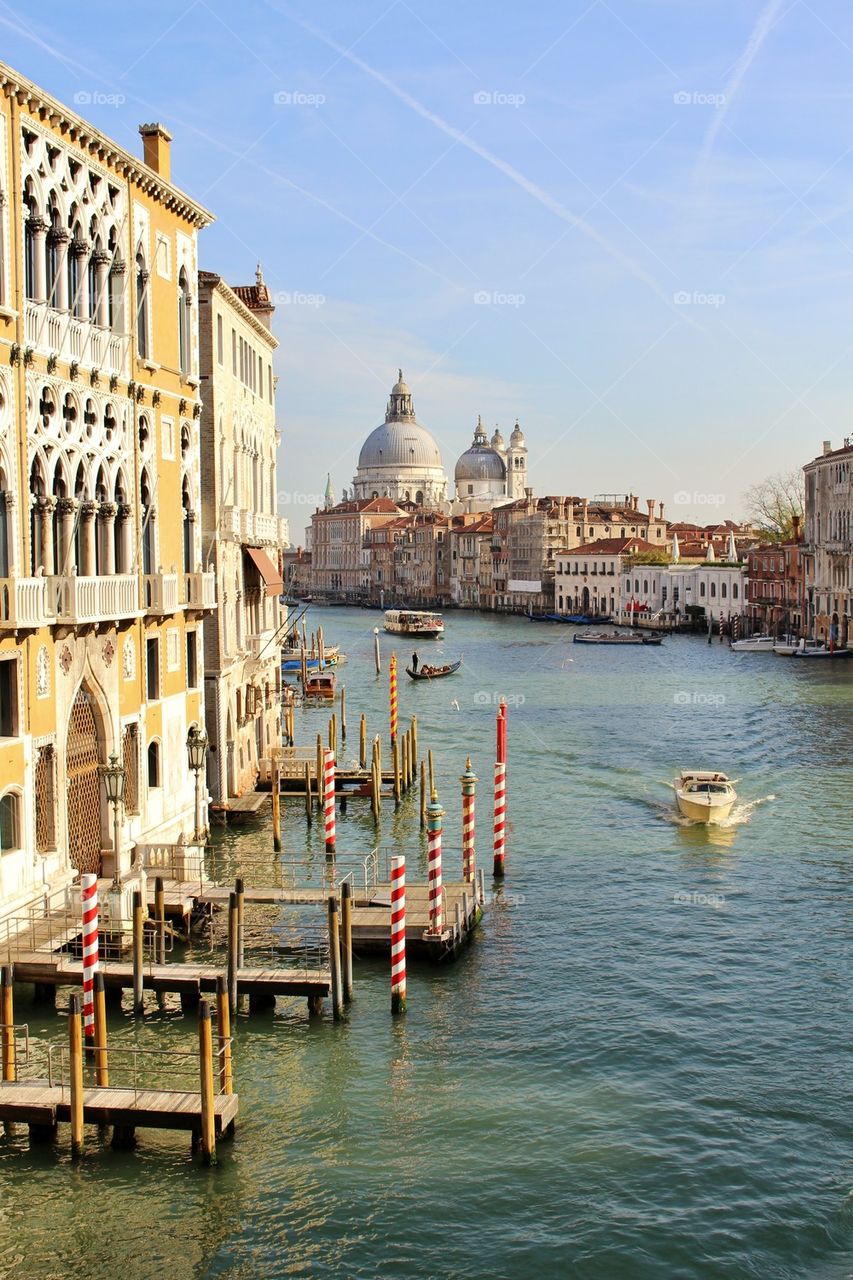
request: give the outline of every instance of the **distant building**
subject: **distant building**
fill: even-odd
[[[851,642],[850,620],[853,615],[853,490],[851,486],[851,463],[853,459],[853,445],[847,442],[840,449],[832,450],[830,441],[826,441],[821,455],[805,466],[805,526],[803,547],[805,626],[807,634],[846,646]]]
[[[391,390],[384,422],[372,431],[362,446],[352,487],[352,497],[356,502],[383,499],[414,504],[420,507],[442,510],[446,502],[448,486],[439,448],[433,436],[416,418],[411,392],[400,370],[398,380]]]
[[[752,631],[770,634],[800,634],[804,627],[804,593],[802,545],[798,538],[789,542],[768,544],[752,548],[748,554],[748,571],[747,608]],[[797,531],[800,521],[795,520]]]
[[[368,599],[371,591],[369,534],[375,529],[404,516],[404,511],[387,497],[341,502],[330,508],[317,509],[312,516],[311,587],[312,593],[358,603]]]

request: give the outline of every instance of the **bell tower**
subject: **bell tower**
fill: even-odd
[[[507,493],[510,498],[515,499],[523,497],[527,486],[527,464],[528,452],[524,435],[517,420],[515,426],[511,434],[508,448],[506,452],[507,468]]]

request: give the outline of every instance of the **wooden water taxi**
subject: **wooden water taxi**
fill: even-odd
[[[336,694],[337,677],[334,671],[309,672],[307,681],[304,683],[303,698],[326,702],[334,701]]]
[[[725,773],[714,771],[683,770],[673,784],[678,810],[683,816],[693,821],[703,823],[717,823],[725,821],[729,816],[737,798],[733,785]]]

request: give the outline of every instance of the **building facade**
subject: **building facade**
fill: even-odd
[[[142,125],[144,161],[137,159],[7,66],[0,67],[0,555],[0,896],[13,905],[84,870],[129,878],[133,846],[194,836],[196,790],[186,748],[188,731],[203,724],[201,622],[215,605],[213,575],[204,570],[200,532],[199,397],[195,239],[211,215],[170,183],[168,132],[159,125]],[[113,753],[125,771],[125,801],[120,816],[118,850],[100,773]]]
[[[385,421],[372,431],[362,446],[350,496],[357,501],[381,499],[413,504],[423,508],[442,510],[447,500],[447,480],[438,446],[433,436],[416,418],[411,391],[399,370],[398,382],[392,388],[386,411]]]
[[[208,783],[213,806],[226,811],[230,800],[255,787],[262,759],[281,744],[279,635],[287,618],[279,601],[283,588],[281,557],[287,529],[277,514],[277,444],[273,355],[278,344],[270,329],[273,307],[259,270],[255,285],[232,288],[216,273],[199,273],[199,314],[202,399],[202,538],[206,564],[214,571],[220,608],[205,629],[205,701],[209,751],[207,761]]]
[[[404,511],[388,498],[377,498],[341,502],[332,507],[317,509],[312,516],[311,537],[311,571],[312,593],[356,603],[368,599],[371,592],[370,532],[404,515]]]
[[[833,450],[830,442],[826,441],[821,455],[804,466],[805,490],[805,523],[803,556],[805,629],[808,635],[845,646],[851,641],[850,619],[853,614],[853,490],[851,486],[851,463],[853,459],[853,445],[847,442],[839,449]]]
[[[786,543],[769,544],[751,549],[748,554],[748,574],[747,603],[751,631],[767,634],[801,634],[804,626],[804,591],[802,546],[798,540]]]

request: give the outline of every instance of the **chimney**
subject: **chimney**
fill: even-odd
[[[648,515],[648,520],[650,524],[654,519],[654,515],[655,499],[647,499]]]
[[[801,518],[799,514],[794,514],[792,517],[792,537],[794,542],[799,542],[800,538],[800,532]]]
[[[173,137],[161,123],[151,123],[139,125],[139,132],[143,139],[143,158],[146,165],[166,181],[170,182],[170,144]]]
[[[662,521],[664,520],[664,503],[661,501],[659,504],[659,520]]]
[[[831,441],[824,439],[822,452],[824,456],[829,455],[832,451]]]

